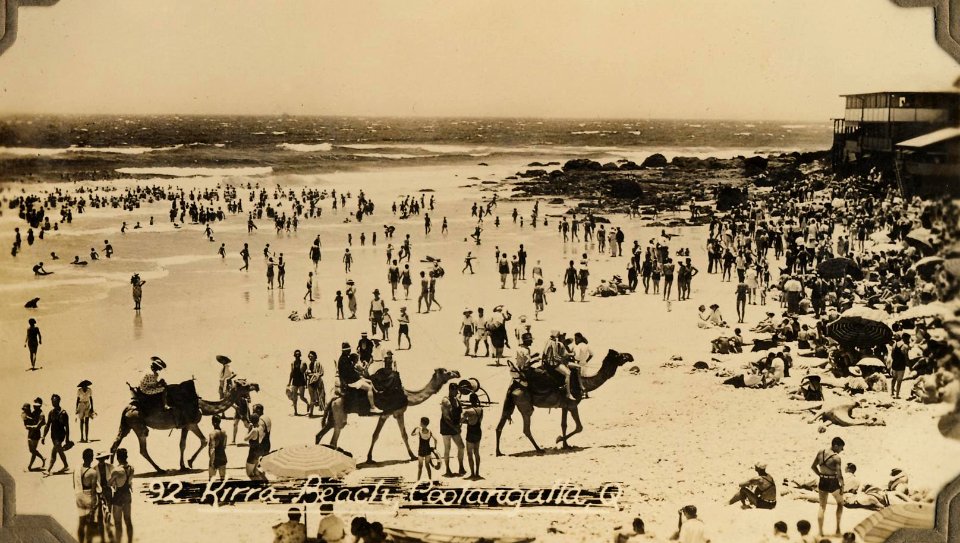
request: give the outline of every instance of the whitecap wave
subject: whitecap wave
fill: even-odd
[[[119,173],[124,173],[134,175],[159,175],[177,177],[208,177],[231,176],[247,176],[264,175],[272,173],[273,167],[249,167],[227,168],[183,167],[128,167],[115,169]]]
[[[331,151],[333,147],[331,143],[309,144],[283,143],[277,145],[277,147],[282,148],[286,150],[300,152],[310,152]]]
[[[101,153],[131,155],[169,151],[183,148],[182,144],[172,146],[162,147],[93,147],[73,146],[66,148],[34,148],[12,147],[0,147],[0,155],[6,154],[16,156],[53,156],[71,153]]]

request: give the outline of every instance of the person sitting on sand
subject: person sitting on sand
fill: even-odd
[[[766,471],[766,464],[762,463],[758,463],[753,466],[757,476],[745,481],[739,485],[739,491],[727,502],[731,505],[739,501],[744,508],[752,507],[758,509],[773,509],[776,507],[777,497],[776,485],[773,478]]]
[[[614,543],[627,543],[645,540],[655,540],[654,534],[648,533],[645,528],[645,524],[641,517],[638,516],[633,519],[630,532],[623,529],[620,525],[615,528],[616,531],[614,539]]]
[[[861,368],[857,366],[848,367],[849,376],[843,386],[843,389],[852,395],[862,394],[869,389],[869,385],[863,377],[863,374]]]
[[[716,354],[742,353],[744,341],[740,328],[735,328],[733,336],[721,336],[711,341],[711,353]]]
[[[38,262],[32,269],[36,276],[43,276],[52,274],[54,272],[50,272],[44,269],[43,262]]]
[[[711,326],[716,327],[726,327],[727,325],[720,313],[718,304],[711,304],[708,312],[702,304],[699,308],[701,321],[700,326],[704,328]]]
[[[81,261],[79,255],[76,255],[74,259],[71,263],[73,265],[86,266],[88,263],[85,261]]]
[[[807,375],[802,378],[798,390],[790,395],[790,399],[808,401],[817,401],[822,402],[824,398],[821,383],[821,377],[818,375]]]

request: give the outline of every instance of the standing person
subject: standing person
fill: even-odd
[[[573,302],[578,277],[578,273],[574,265],[574,261],[570,259],[568,268],[565,271],[563,283],[567,287],[568,295],[568,301]]]
[[[519,262],[516,255],[514,255],[511,261],[510,269],[512,281],[512,288],[515,289],[517,288],[517,282],[520,276],[520,271]]]
[[[310,258],[314,265],[315,270],[316,270],[321,259],[321,245],[320,238],[319,234],[318,234],[311,247],[309,254]]]
[[[78,389],[76,401],[76,414],[79,420],[80,434],[80,442],[85,443],[89,442],[89,426],[90,420],[95,414],[93,402],[92,391],[90,387],[92,383],[88,380],[83,380],[78,385]]]
[[[294,359],[292,363],[288,383],[288,388],[289,396],[293,404],[294,416],[299,416],[298,409],[298,399],[302,399],[305,404],[308,404],[305,394],[305,388],[307,384],[306,375],[306,365],[301,359],[301,352],[299,349],[294,351]]]
[[[472,256],[472,252],[469,251],[464,259],[465,265],[461,272],[462,273],[469,269],[472,275],[475,273],[472,265],[472,261],[476,258]]]
[[[738,318],[738,323],[743,323],[745,318],[745,312],[749,289],[749,285],[743,281],[739,281],[736,287],[736,307]]]
[[[484,316],[484,312],[483,308],[478,308],[477,314],[474,318],[474,356],[477,356],[478,352],[478,346],[482,341],[485,346],[485,357],[489,357],[489,344],[487,326],[487,320]]]
[[[464,356],[470,356],[470,343],[474,333],[474,322],[472,318],[472,310],[466,308],[463,312],[464,317],[460,328],[460,332],[462,336],[465,347],[465,352]],[[474,355],[475,357],[475,350]]]
[[[113,506],[113,488],[110,483],[109,476],[115,469],[113,465],[109,463],[112,453],[109,451],[101,451],[95,455],[97,462],[95,469],[98,475],[97,496],[97,506],[94,512],[94,524],[95,528],[99,533],[101,541],[108,541],[111,535],[112,514]]]
[[[418,437],[418,469],[417,482],[421,478],[424,467],[426,467],[427,477],[428,480],[432,479],[431,461],[431,457],[436,445],[436,438],[429,429],[429,417],[421,417],[420,422],[420,426],[414,429],[411,435]]]
[[[391,299],[396,302],[396,293],[398,285],[400,281],[400,271],[396,260],[393,260],[388,270],[388,280],[391,286]]]
[[[547,304],[546,293],[542,279],[537,279],[533,292],[533,300],[535,308],[535,320],[539,320],[539,314],[544,311],[545,307]]]
[[[404,289],[404,294],[405,300],[409,300],[409,290],[412,283],[411,274],[409,268],[409,264],[405,264],[403,272],[401,274],[401,284]]]
[[[371,300],[368,317],[371,324],[371,336],[376,335],[382,321],[385,308],[384,302],[380,298],[380,293],[379,289],[373,289],[373,300]]]
[[[128,464],[128,451],[124,448],[119,448],[116,452],[118,464],[109,474],[109,483],[113,491],[112,514],[114,525],[114,543],[119,543],[123,537],[123,528],[125,523],[127,531],[127,542],[132,543],[134,533],[131,514],[132,498],[131,483],[135,472],[133,467]],[[223,435],[224,444],[226,439],[225,433]],[[214,415],[215,419],[220,418]],[[218,423],[215,427],[219,427]]]
[[[313,417],[315,407],[319,407],[322,414],[325,403],[325,392],[322,378],[324,373],[322,365],[318,360],[317,353],[313,351],[308,352],[307,381],[307,385],[309,396],[309,401],[307,415],[309,417]]]
[[[586,293],[589,283],[589,271],[587,265],[587,261],[581,261],[581,267],[578,274],[577,282],[580,292],[580,301],[584,303]]]
[[[355,284],[353,280],[348,280],[346,284],[347,284],[346,295],[347,296],[348,308],[351,313],[350,319],[356,319],[357,304],[356,295],[356,291]]]
[[[306,285],[306,292],[303,298],[305,301],[314,302],[313,295],[313,272],[308,272],[308,277]]]
[[[245,466],[247,476],[251,480],[258,481],[266,481],[266,475],[259,469],[259,464],[261,448],[260,444],[262,435],[261,428],[259,424],[260,416],[253,412],[250,419],[251,426],[245,439],[248,443],[248,454]]]
[[[38,450],[37,446],[41,438],[41,429],[44,425],[45,420],[42,411],[42,400],[38,397],[32,406],[29,404],[23,404],[21,416],[25,427],[27,431],[27,438],[28,450],[31,455],[28,465],[28,471],[33,471],[33,463],[36,458],[41,459],[40,468],[42,472],[46,460]]]
[[[839,455],[843,451],[845,443],[840,437],[836,437],[832,440],[830,449],[824,449],[818,452],[811,467],[814,472],[819,478],[818,487],[819,498],[818,525],[820,537],[824,535],[823,525],[828,499],[832,495],[837,503],[836,516],[836,530],[835,535],[839,536],[841,532],[840,524],[844,506],[843,491],[843,479],[842,468],[843,464]]]
[[[467,424],[466,439],[466,451],[470,472],[469,480],[481,480],[484,478],[480,474],[480,461],[479,446],[482,436],[482,430],[481,425],[483,417],[483,411],[478,397],[476,393],[470,393],[470,407],[463,411],[463,417]]]
[[[509,261],[508,261],[505,252],[501,257],[498,263],[498,270],[500,275],[501,283],[501,289],[506,289],[506,281],[510,271]]]
[[[248,244],[244,243],[242,250],[240,251],[240,255],[243,261],[243,265],[240,269],[240,271],[245,271],[249,270],[250,253],[249,252]],[[251,220],[249,224],[253,224]]]
[[[345,252],[342,260],[344,264],[345,273],[350,273],[353,260],[353,257],[348,247]]]
[[[131,278],[132,290],[132,295],[135,305],[134,309],[138,311],[141,309],[142,289],[143,285],[145,285],[146,281],[141,280],[140,275],[135,273]]]
[[[381,335],[384,341],[389,341],[389,330],[392,326],[393,322],[392,316],[390,315],[389,308],[384,307],[383,311],[383,315],[380,322],[380,327]]]
[[[440,432],[443,441],[444,453],[445,477],[461,476],[467,473],[464,467],[464,444],[460,434],[462,419],[462,407],[458,398],[457,384],[450,382],[448,388],[448,395],[441,400],[441,409]],[[451,440],[456,445],[459,469],[455,475],[450,468],[450,448]]]
[[[221,428],[221,422],[222,420],[220,415],[213,415],[211,422],[214,429],[210,434],[208,440],[209,468],[208,481],[212,480],[215,474],[219,474],[221,481],[225,480],[226,467],[227,463],[226,449],[227,439],[226,433]]]
[[[441,304],[437,301],[436,296],[436,287],[439,276],[436,269],[431,271],[429,275],[429,282],[428,286],[429,292],[429,298],[428,309],[435,305],[438,307],[438,310],[442,310]]]
[[[50,455],[50,461],[47,468],[46,475],[51,475],[55,463],[58,456],[63,464],[63,468],[59,472],[66,472],[69,468],[64,449],[65,445],[68,449],[73,444],[69,440],[69,416],[60,406],[61,397],[55,393],[51,397],[52,409],[48,412],[47,421],[40,443],[45,443],[47,435],[50,434],[52,445],[52,449]]]
[[[221,243],[217,254],[222,258],[220,259],[225,259],[226,255],[225,243]]]
[[[430,310],[429,287],[429,281],[426,277],[426,273],[422,270],[420,273],[420,282],[421,288],[418,300],[418,313],[422,312],[422,306],[425,302],[428,314]]]
[[[342,292],[337,290],[334,298],[336,311],[336,319],[340,320],[344,319],[344,314],[343,297]]]
[[[266,276],[267,280],[268,290],[274,290],[274,277],[275,273],[274,266],[275,266],[274,259],[270,257],[267,264],[266,271]]]
[[[98,504],[96,500],[99,484],[99,478],[96,468],[92,465],[94,458],[94,451],[87,447],[82,454],[82,467],[74,474],[73,483],[76,496],[76,505],[79,513],[78,538],[79,543],[92,542],[93,538],[95,510]]]
[[[408,350],[412,348],[412,345],[409,334],[409,325],[410,319],[405,305],[400,308],[400,314],[398,317],[398,351],[401,347],[401,341],[403,337],[406,337],[408,341]]]
[[[524,248],[524,244],[520,244],[517,255],[519,264],[520,272],[520,276],[521,280],[526,280],[526,273],[527,253]]]
[[[282,252],[279,255],[277,266],[277,285],[280,290],[284,289],[285,279],[285,264]]]
[[[42,343],[42,338],[40,329],[36,326],[37,322],[33,317],[28,320],[28,329],[26,334],[25,345],[28,349],[31,367],[30,370],[37,370],[36,366],[37,352],[39,347]]]
[[[663,300],[669,300],[670,298],[674,277],[675,266],[669,256],[662,265],[663,285]]]
[[[900,398],[901,387],[903,382],[906,369],[909,364],[909,354],[910,334],[903,333],[894,345],[891,355],[892,362],[891,367],[892,374],[890,391],[893,398]]]

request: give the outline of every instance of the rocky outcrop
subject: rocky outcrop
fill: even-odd
[[[669,164],[665,156],[659,153],[655,153],[647,157],[641,164],[641,168],[660,168],[665,167]]]

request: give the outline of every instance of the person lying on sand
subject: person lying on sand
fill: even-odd
[[[832,424],[844,427],[857,426],[885,426],[885,422],[878,417],[876,412],[853,414],[854,409],[863,409],[868,408],[860,401],[842,403],[828,408],[823,404],[797,410],[780,410],[784,413],[797,413],[810,412],[815,415],[807,421],[809,425],[818,422],[824,422],[824,428]],[[889,407],[893,404],[877,404],[877,407]]]

